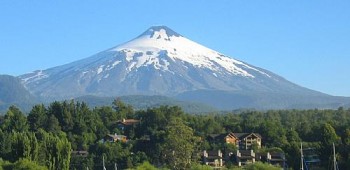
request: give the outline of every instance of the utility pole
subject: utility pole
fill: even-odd
[[[303,164],[304,160],[303,156],[304,158],[303,154],[302,141],[301,144],[300,150],[301,154],[301,166],[300,170],[304,170],[304,165]]]
[[[103,158],[103,170],[106,170],[104,159],[104,155]]]
[[[333,144],[333,164],[334,170],[338,169],[337,168],[336,158],[335,147],[334,142]]]

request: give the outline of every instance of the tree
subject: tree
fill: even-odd
[[[126,105],[123,101],[122,103],[121,99],[118,98],[113,101],[113,107],[117,113],[117,117],[119,120],[127,118],[133,118],[134,111],[131,105]]]
[[[0,157],[0,170],[5,170],[9,169],[14,170],[47,170],[47,167],[43,166],[36,164],[38,163],[27,159],[21,159],[13,163],[12,163],[5,161],[3,161]]]
[[[148,136],[151,142],[147,142],[138,146],[136,142],[136,147],[141,151],[146,153],[150,159],[151,163],[156,164],[160,164],[164,163],[163,158],[162,151],[162,147],[165,142],[165,137],[167,129],[166,128],[171,120],[174,118],[182,118],[184,113],[182,111],[180,107],[174,107],[162,106],[158,108],[147,109],[147,111],[141,111],[137,112],[135,117],[141,120],[140,126],[135,127],[135,136],[138,138],[142,138],[146,135]]]
[[[332,147],[333,143],[337,145],[340,141],[340,137],[336,134],[335,129],[329,123],[325,123],[321,129],[321,151],[320,149],[321,155],[320,157],[322,161],[323,160],[325,166],[329,159],[332,154]]]
[[[9,169],[11,168],[12,164],[10,162],[6,161],[4,161],[0,156],[0,170]]]
[[[321,134],[322,138],[322,144],[325,146],[332,146],[333,143],[337,143],[336,144],[340,141],[340,137],[336,134],[335,129],[328,123],[324,124],[324,125],[321,130],[322,130]]]
[[[11,149],[12,147],[11,154],[11,159],[9,160],[15,161],[21,158],[24,158],[29,160],[36,161],[38,156],[39,148],[38,141],[33,132],[14,132],[11,136]]]
[[[265,122],[261,124],[260,131],[261,135],[265,137],[264,138],[265,145],[270,147],[272,146],[276,146],[281,145],[287,142],[284,129],[281,126],[279,122],[278,123],[276,122],[265,121]]]
[[[350,129],[346,129],[343,136],[343,142],[346,146],[350,146]]]
[[[194,150],[194,145],[193,130],[182,122],[184,121],[178,118],[173,118],[166,127],[166,133],[164,141],[162,148],[163,158],[168,165],[173,169],[185,169],[189,167],[192,154]]]
[[[50,170],[57,169],[64,170],[68,170],[69,168],[71,152],[71,145],[70,143],[63,132],[61,133],[56,134],[48,133],[42,130],[39,130],[38,135],[38,136],[40,143],[40,147],[39,158],[38,160],[40,164],[47,166]]]
[[[66,101],[65,100],[62,104],[62,119],[60,123],[62,130],[66,132],[72,130],[73,126],[72,112],[76,111],[75,110],[75,107],[74,100],[70,100],[72,101],[69,103]]]
[[[39,104],[41,105],[35,105],[30,112],[27,118],[29,125],[29,127],[31,131],[35,131],[39,129],[39,128],[43,128],[47,119],[47,110],[43,104]]]
[[[132,165],[130,164],[129,160],[131,156],[130,149],[128,145],[125,145],[118,142],[114,143],[107,142],[105,143],[97,143],[91,146],[90,150],[90,154],[91,153],[95,155],[94,159],[95,165],[100,165],[103,157],[104,157],[106,169],[110,169],[114,168],[115,163],[117,163],[118,168],[125,169],[131,168]]]
[[[259,162],[255,162],[257,163],[247,165],[244,169],[249,170],[279,170],[282,168],[280,167],[274,166],[272,165]]]
[[[27,119],[26,118],[20,110],[15,106],[10,106],[4,118],[4,120],[2,124],[1,125],[1,129],[8,132],[23,132],[28,131],[29,127],[27,123]]]
[[[7,131],[3,132],[0,128],[0,158],[2,158],[6,160],[7,160],[11,159],[12,155],[11,157],[11,142],[12,144],[11,133],[9,132],[5,132]]]
[[[13,170],[47,170],[47,167],[39,165],[35,162],[27,159],[20,159],[20,160],[14,163],[13,166]]]
[[[301,140],[298,134],[295,130],[291,129],[289,130],[287,130],[287,135],[286,133],[287,140],[289,143],[294,142],[300,143],[301,141]]]
[[[136,167],[136,170],[157,170],[157,168],[152,165],[148,162],[145,162],[140,165]]]
[[[207,165],[193,164],[195,165],[192,165],[190,169],[193,170],[212,170],[213,168],[211,166]]]
[[[113,107],[107,106],[101,106],[103,107],[96,108],[92,111],[95,113],[99,115],[104,125],[109,131],[113,131],[114,127],[115,127],[115,123],[119,120],[120,120],[118,115],[117,114],[112,108]],[[104,133],[103,135],[105,135]]]
[[[50,115],[49,115],[47,120],[46,121],[45,126],[45,130],[48,132],[56,133],[56,134],[60,132],[61,131],[61,127],[60,127],[58,119],[52,114]]]

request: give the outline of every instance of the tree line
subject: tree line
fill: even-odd
[[[20,167],[27,169],[87,169],[96,169],[103,168],[102,159],[105,158],[105,165],[107,169],[112,169],[116,166],[120,169],[137,169],[144,166],[173,169],[204,169],[209,167],[199,165],[201,159],[200,154],[203,150],[224,149],[238,149],[226,144],[211,143],[207,139],[208,134],[213,134],[233,132],[238,133],[247,132],[261,133],[263,145],[262,149],[254,148],[256,152],[265,152],[270,149],[277,149],[284,152],[287,159],[287,163],[291,169],[298,169],[300,165],[300,143],[303,142],[304,147],[313,147],[320,156],[322,167],[327,168],[330,163],[329,159],[332,154],[332,146],[334,142],[337,149],[337,158],[340,169],[350,169],[350,109],[340,108],[336,110],[280,110],[258,111],[251,110],[222,113],[202,114],[186,114],[178,107],[161,106],[144,110],[136,110],[119,100],[115,100],[111,106],[106,106],[91,108],[83,102],[76,102],[72,100],[60,102],[56,101],[46,105],[41,104],[35,105],[30,112],[26,114],[14,106],[9,107],[7,113],[0,117],[0,169],[20,169]],[[121,142],[100,142],[106,135],[115,133],[127,136],[129,141],[125,143]],[[123,119],[134,119],[141,120],[140,123],[125,129],[119,129],[116,123]],[[70,154],[74,151],[88,151],[88,156],[75,156]],[[227,162],[227,168],[235,168],[234,162]],[[257,164],[254,166],[269,166],[262,164]]]

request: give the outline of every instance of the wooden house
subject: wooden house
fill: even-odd
[[[262,138],[260,134],[256,133],[234,133],[235,135],[239,140],[239,141],[238,145],[240,149],[244,149],[248,150],[249,149],[253,149],[253,145],[255,145],[258,147],[256,148],[261,148],[261,144]]]
[[[140,123],[140,120],[132,119],[122,119],[122,120],[117,122],[117,127],[122,130],[124,130],[128,128],[129,127],[131,127]]]
[[[209,135],[208,140],[209,142],[216,143],[223,143],[232,144],[236,146],[240,149],[252,149],[253,145],[256,144],[258,148],[261,148],[261,144],[262,138],[260,134],[256,133],[226,133],[224,134],[213,134]]]
[[[126,143],[127,141],[127,137],[125,135],[109,134],[104,137],[104,142],[119,142]]]

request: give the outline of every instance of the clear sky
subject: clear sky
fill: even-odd
[[[40,0],[32,1],[19,1],[2,0],[0,4],[0,74],[20,75],[31,71],[53,67],[88,57],[98,52],[117,45],[136,37],[152,25],[165,25],[186,37],[201,44],[242,61],[271,71],[299,85],[333,95],[350,96],[350,41],[350,0],[228,0],[205,1],[201,0],[142,0],[138,1],[126,0],[105,0],[101,1],[91,0],[71,0],[49,1]]]

